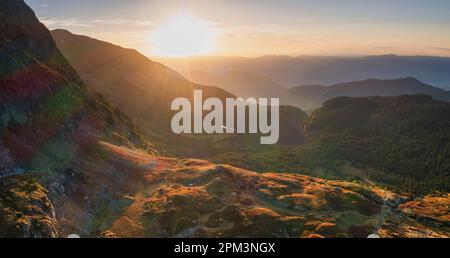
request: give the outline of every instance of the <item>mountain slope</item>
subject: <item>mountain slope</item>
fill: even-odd
[[[450,188],[449,160],[450,150],[450,103],[435,100],[425,95],[405,95],[396,97],[365,97],[359,98],[341,97],[326,101],[322,108],[317,109],[304,121],[303,144],[294,146],[265,146],[261,148],[245,149],[238,152],[230,151],[208,158],[214,162],[227,164],[258,171],[270,171],[279,172],[288,171],[333,179],[357,180],[368,183],[384,185],[397,190],[420,194],[428,194],[436,191],[449,192]]]
[[[237,96],[245,98],[252,97],[285,97],[281,95],[286,88],[267,77],[260,74],[248,72],[236,71],[230,71],[222,73],[207,73],[200,71],[192,71],[190,70],[183,73],[185,77],[195,82],[208,85],[215,85],[228,91]],[[281,103],[283,103],[283,99],[281,99]]]
[[[181,156],[203,158],[214,153],[221,153],[227,150],[239,150],[246,142],[245,136],[236,134],[232,135],[174,135],[171,130],[170,121],[174,113],[170,109],[171,102],[176,98],[185,97],[192,100],[193,89],[202,89],[204,99],[211,97],[223,98],[235,98],[232,94],[219,88],[210,86],[201,86],[187,80],[169,68],[153,61],[133,50],[125,49],[115,45],[84,36],[76,35],[64,30],[54,30],[52,34],[62,52],[87,84],[90,90],[101,93],[107,99],[135,121],[138,126],[147,133],[152,140],[164,145],[174,153]],[[306,116],[303,111],[292,107],[280,106],[280,139],[279,144],[299,144],[303,142],[302,129],[302,121]],[[242,75],[236,72],[234,78],[244,78],[243,81],[248,81],[248,74]],[[251,76],[251,78],[259,78],[258,82],[265,81],[258,76]],[[257,96],[264,94],[258,90]],[[164,137],[154,137],[156,133]]]
[[[301,85],[288,90],[285,93],[287,101],[293,105],[301,107],[306,110],[312,110],[317,108],[321,106],[320,100],[322,96],[326,91],[328,87],[321,85]]]
[[[63,196],[66,188],[77,184],[91,176],[79,165],[86,154],[100,139],[139,147],[151,151],[151,147],[141,137],[135,126],[119,111],[114,109],[101,97],[89,94],[85,89],[82,81],[57,48],[48,30],[38,20],[31,9],[23,1],[13,0],[1,0],[0,5],[0,168],[0,179],[5,187],[0,193],[0,228],[17,229],[10,236],[34,236],[49,237],[56,236],[58,226],[49,201],[51,195]],[[11,202],[11,198],[18,200]],[[78,179],[72,179],[76,175]]]
[[[317,136],[314,143],[322,149],[323,158],[328,160],[339,159],[345,160],[357,166],[369,166],[377,169],[368,175],[370,179],[380,182],[384,182],[404,190],[420,193],[426,193],[435,190],[447,192],[450,190],[450,162],[447,158],[450,154],[450,123],[450,103],[437,101],[426,95],[416,95],[412,96],[351,98],[343,97],[333,99],[325,103],[323,107],[314,112],[310,117],[305,127],[308,134],[313,137]]]
[[[436,221],[430,218],[419,221],[413,218],[422,215],[420,211],[406,211],[405,208],[431,202],[427,199],[418,199],[414,202],[408,202],[408,198],[376,187],[339,181],[331,181],[300,175],[281,173],[257,173],[225,165],[216,165],[203,160],[165,158],[150,156],[148,154],[100,142],[99,147],[106,157],[110,157],[111,166],[124,169],[133,168],[135,180],[129,183],[134,185],[126,196],[122,197],[122,208],[99,214],[95,219],[99,236],[108,237],[292,237],[360,237],[364,238],[373,233],[381,234],[385,237],[395,236],[400,237],[448,237],[450,233],[446,225],[448,219],[443,217]],[[448,212],[448,207],[441,206],[439,212],[430,212],[429,217],[439,216],[440,212]],[[385,216],[390,218],[387,224],[384,220]],[[448,196],[442,196],[442,200],[448,200]],[[404,218],[399,222],[398,217]],[[403,203],[400,209],[396,208]]]
[[[357,81],[337,84],[329,87],[323,86],[299,86],[289,90],[287,95],[289,96],[291,103],[306,109],[313,109],[321,106],[326,101],[338,97],[358,97],[381,96],[396,96],[405,95],[424,94],[429,95],[438,100],[450,101],[450,94],[446,91],[423,83],[413,78],[401,78],[403,79],[387,80],[380,80],[372,79],[361,81]]]
[[[147,132],[168,133],[170,127],[171,111],[171,103],[175,98],[184,97],[193,100],[193,89],[202,89],[204,98],[213,97],[224,98],[233,96],[231,94],[218,88],[198,85],[187,80],[173,70],[151,60],[134,50],[122,48],[112,44],[84,36],[76,35],[64,30],[53,30],[52,35],[61,51],[78,72],[86,83],[88,88],[103,95],[113,104],[121,109],[128,115],[142,128]]]
[[[142,168],[151,171],[154,165],[151,161],[159,158],[147,154],[152,151],[133,125],[120,111],[113,109],[102,97],[88,93],[80,79],[58,50],[49,33],[23,1],[5,0],[0,3],[0,51],[2,55],[0,77],[1,120],[0,133],[0,173],[0,226],[1,236],[10,237],[50,237],[65,236],[74,233],[86,236],[100,236],[104,229],[110,228],[117,212],[126,208],[130,201],[129,197],[139,189],[135,188],[143,182],[140,160],[144,159],[148,161]],[[184,171],[180,176],[189,176],[189,171]],[[122,144],[120,148],[110,143]],[[165,179],[167,184],[171,184],[169,179]]]

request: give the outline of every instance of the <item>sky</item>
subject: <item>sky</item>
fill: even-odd
[[[277,0],[76,0],[25,0],[33,9],[41,21],[51,29],[60,28],[110,42],[122,46],[136,49],[148,56],[158,56],[157,46],[166,41],[155,42],[155,35],[171,19],[181,13],[186,14],[209,25],[214,31],[214,47],[209,50],[208,55],[233,56],[246,56],[250,57],[268,55],[324,55],[351,56],[389,54],[450,56],[450,1],[446,0]]]

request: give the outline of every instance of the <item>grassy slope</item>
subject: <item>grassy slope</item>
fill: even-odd
[[[327,102],[324,107],[315,111],[304,124],[306,143],[298,146],[264,146],[260,148],[249,148],[238,153],[233,151],[209,158],[215,162],[226,163],[260,171],[282,171],[323,176],[330,178],[339,178],[352,179],[358,176],[401,190],[422,194],[438,191],[448,192],[450,188],[450,164],[448,158],[450,154],[449,138],[450,104],[433,100],[423,95],[382,98],[338,98]],[[363,175],[357,175],[349,169],[365,171]]]
[[[83,232],[87,236],[122,237],[271,237],[366,237],[384,227],[384,235],[405,233],[412,234],[392,223],[384,225],[384,214],[395,216],[406,216],[415,222],[414,227],[421,232],[427,232],[433,236],[448,236],[449,232],[431,221],[416,221],[412,215],[403,213],[395,208],[400,202],[406,202],[405,198],[388,191],[376,187],[340,181],[330,181],[300,175],[277,173],[257,173],[225,165],[217,165],[203,160],[163,158],[149,155],[143,152],[101,142],[94,155],[101,155],[94,160],[100,161],[97,168],[93,166],[91,170],[96,179],[103,166],[102,162],[109,164],[109,169],[124,180],[102,177],[97,183],[106,184],[104,189],[100,186],[85,187],[81,195],[86,197],[59,208],[58,213],[66,215],[61,221],[64,234],[74,232]],[[80,209],[90,209],[95,212],[92,222],[80,218],[76,220]],[[116,184],[118,180],[123,183],[123,188],[107,188],[108,184]]]

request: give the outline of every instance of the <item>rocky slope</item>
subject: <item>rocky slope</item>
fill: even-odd
[[[59,234],[55,211],[54,207],[48,197],[48,191],[42,186],[31,178],[25,177],[11,177],[6,179],[0,180],[0,237],[29,237],[33,238],[46,237],[57,237]]]
[[[404,209],[413,206],[421,207],[421,203],[431,203],[427,198],[410,201],[404,197],[376,187],[340,181],[332,181],[294,174],[278,173],[256,173],[226,165],[218,165],[201,160],[165,158],[150,155],[145,152],[100,141],[76,167],[89,173],[70,172],[65,175],[67,184],[53,185],[49,193],[35,182],[22,177],[12,177],[2,181],[0,226],[4,236],[37,237],[65,237],[71,234],[77,234],[83,237],[315,237],[353,237],[364,238],[373,233],[383,237],[450,237],[448,218],[442,217],[443,224],[438,224],[433,220],[418,219],[421,211]],[[442,196],[438,205],[426,210],[429,217],[438,216],[449,213],[448,196]],[[69,184],[76,179],[78,184]],[[52,195],[53,205],[48,199]]]
[[[380,237],[401,238],[425,238],[429,237],[444,238],[449,238],[450,220],[448,215],[450,211],[450,196],[447,194],[441,194],[437,196],[426,196],[422,198],[406,202],[402,204],[392,213],[388,214],[385,221],[378,232]]]
[[[119,111],[111,107],[102,97],[89,94],[77,74],[58,50],[48,30],[38,20],[31,9],[21,0],[5,0],[0,2],[0,160],[0,180],[3,185],[0,195],[2,217],[1,225],[7,229],[11,236],[55,236],[57,227],[45,188],[49,189],[49,195],[64,195],[64,186],[75,185],[85,178],[85,171],[77,169],[77,164],[85,154],[101,139],[142,148],[152,153],[153,147],[143,140],[133,123]],[[68,180],[72,174],[77,174],[78,180]]]
[[[88,231],[84,231],[85,236],[122,237],[353,237],[364,238],[372,234],[378,234],[384,237],[400,236],[405,237],[450,237],[450,229],[446,224],[440,225],[427,221],[415,219],[413,215],[404,211],[404,207],[416,202],[426,202],[426,198],[410,202],[404,197],[376,187],[340,181],[330,181],[296,174],[276,173],[256,173],[226,165],[218,165],[202,160],[164,158],[152,156],[142,152],[101,142],[98,149],[122,175],[127,175],[133,180],[123,182],[130,187],[124,191],[114,190],[110,195],[114,196],[115,208],[110,205],[92,219],[95,227]],[[67,218],[74,218],[67,212],[67,216],[62,225],[63,235],[81,231],[80,225]],[[86,193],[86,202],[95,205],[95,188]],[[66,206],[61,209],[60,214],[68,210],[76,214],[77,210]],[[443,205],[439,212],[449,213],[449,207],[440,201]],[[394,222],[392,217],[407,217]]]

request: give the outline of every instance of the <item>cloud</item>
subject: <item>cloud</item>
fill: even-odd
[[[281,26],[277,24],[272,24],[252,25],[244,25],[230,26],[226,26],[222,24],[218,24],[218,27],[221,28],[224,32],[229,33],[249,34],[266,33],[279,33],[280,31]]]
[[[112,25],[116,26],[118,25],[139,26],[143,26],[148,27],[154,24],[152,21],[144,20],[122,19],[107,17],[99,17],[94,19],[88,20],[81,20],[77,18],[55,18],[39,17],[40,21],[50,28],[57,28],[64,27],[68,28],[73,27],[93,27],[99,25]]]
[[[95,24],[112,25],[126,25],[145,26],[150,26],[154,23],[152,21],[144,20],[123,19],[112,18],[108,17],[101,17],[90,21],[91,24]]]
[[[75,18],[53,19],[54,18],[39,17],[39,19],[42,23],[48,27],[52,28],[67,27],[91,27],[91,25],[87,23],[81,21]]]
[[[128,21],[124,19],[120,19],[104,18],[99,18],[91,21],[91,23],[96,24],[102,24],[113,25],[124,24],[128,23]]]
[[[449,52],[450,52],[450,48],[440,47],[430,47],[429,49],[442,51]]]
[[[391,50],[396,49],[394,47],[386,46],[375,46],[377,47],[373,47],[373,49],[384,50]]]

